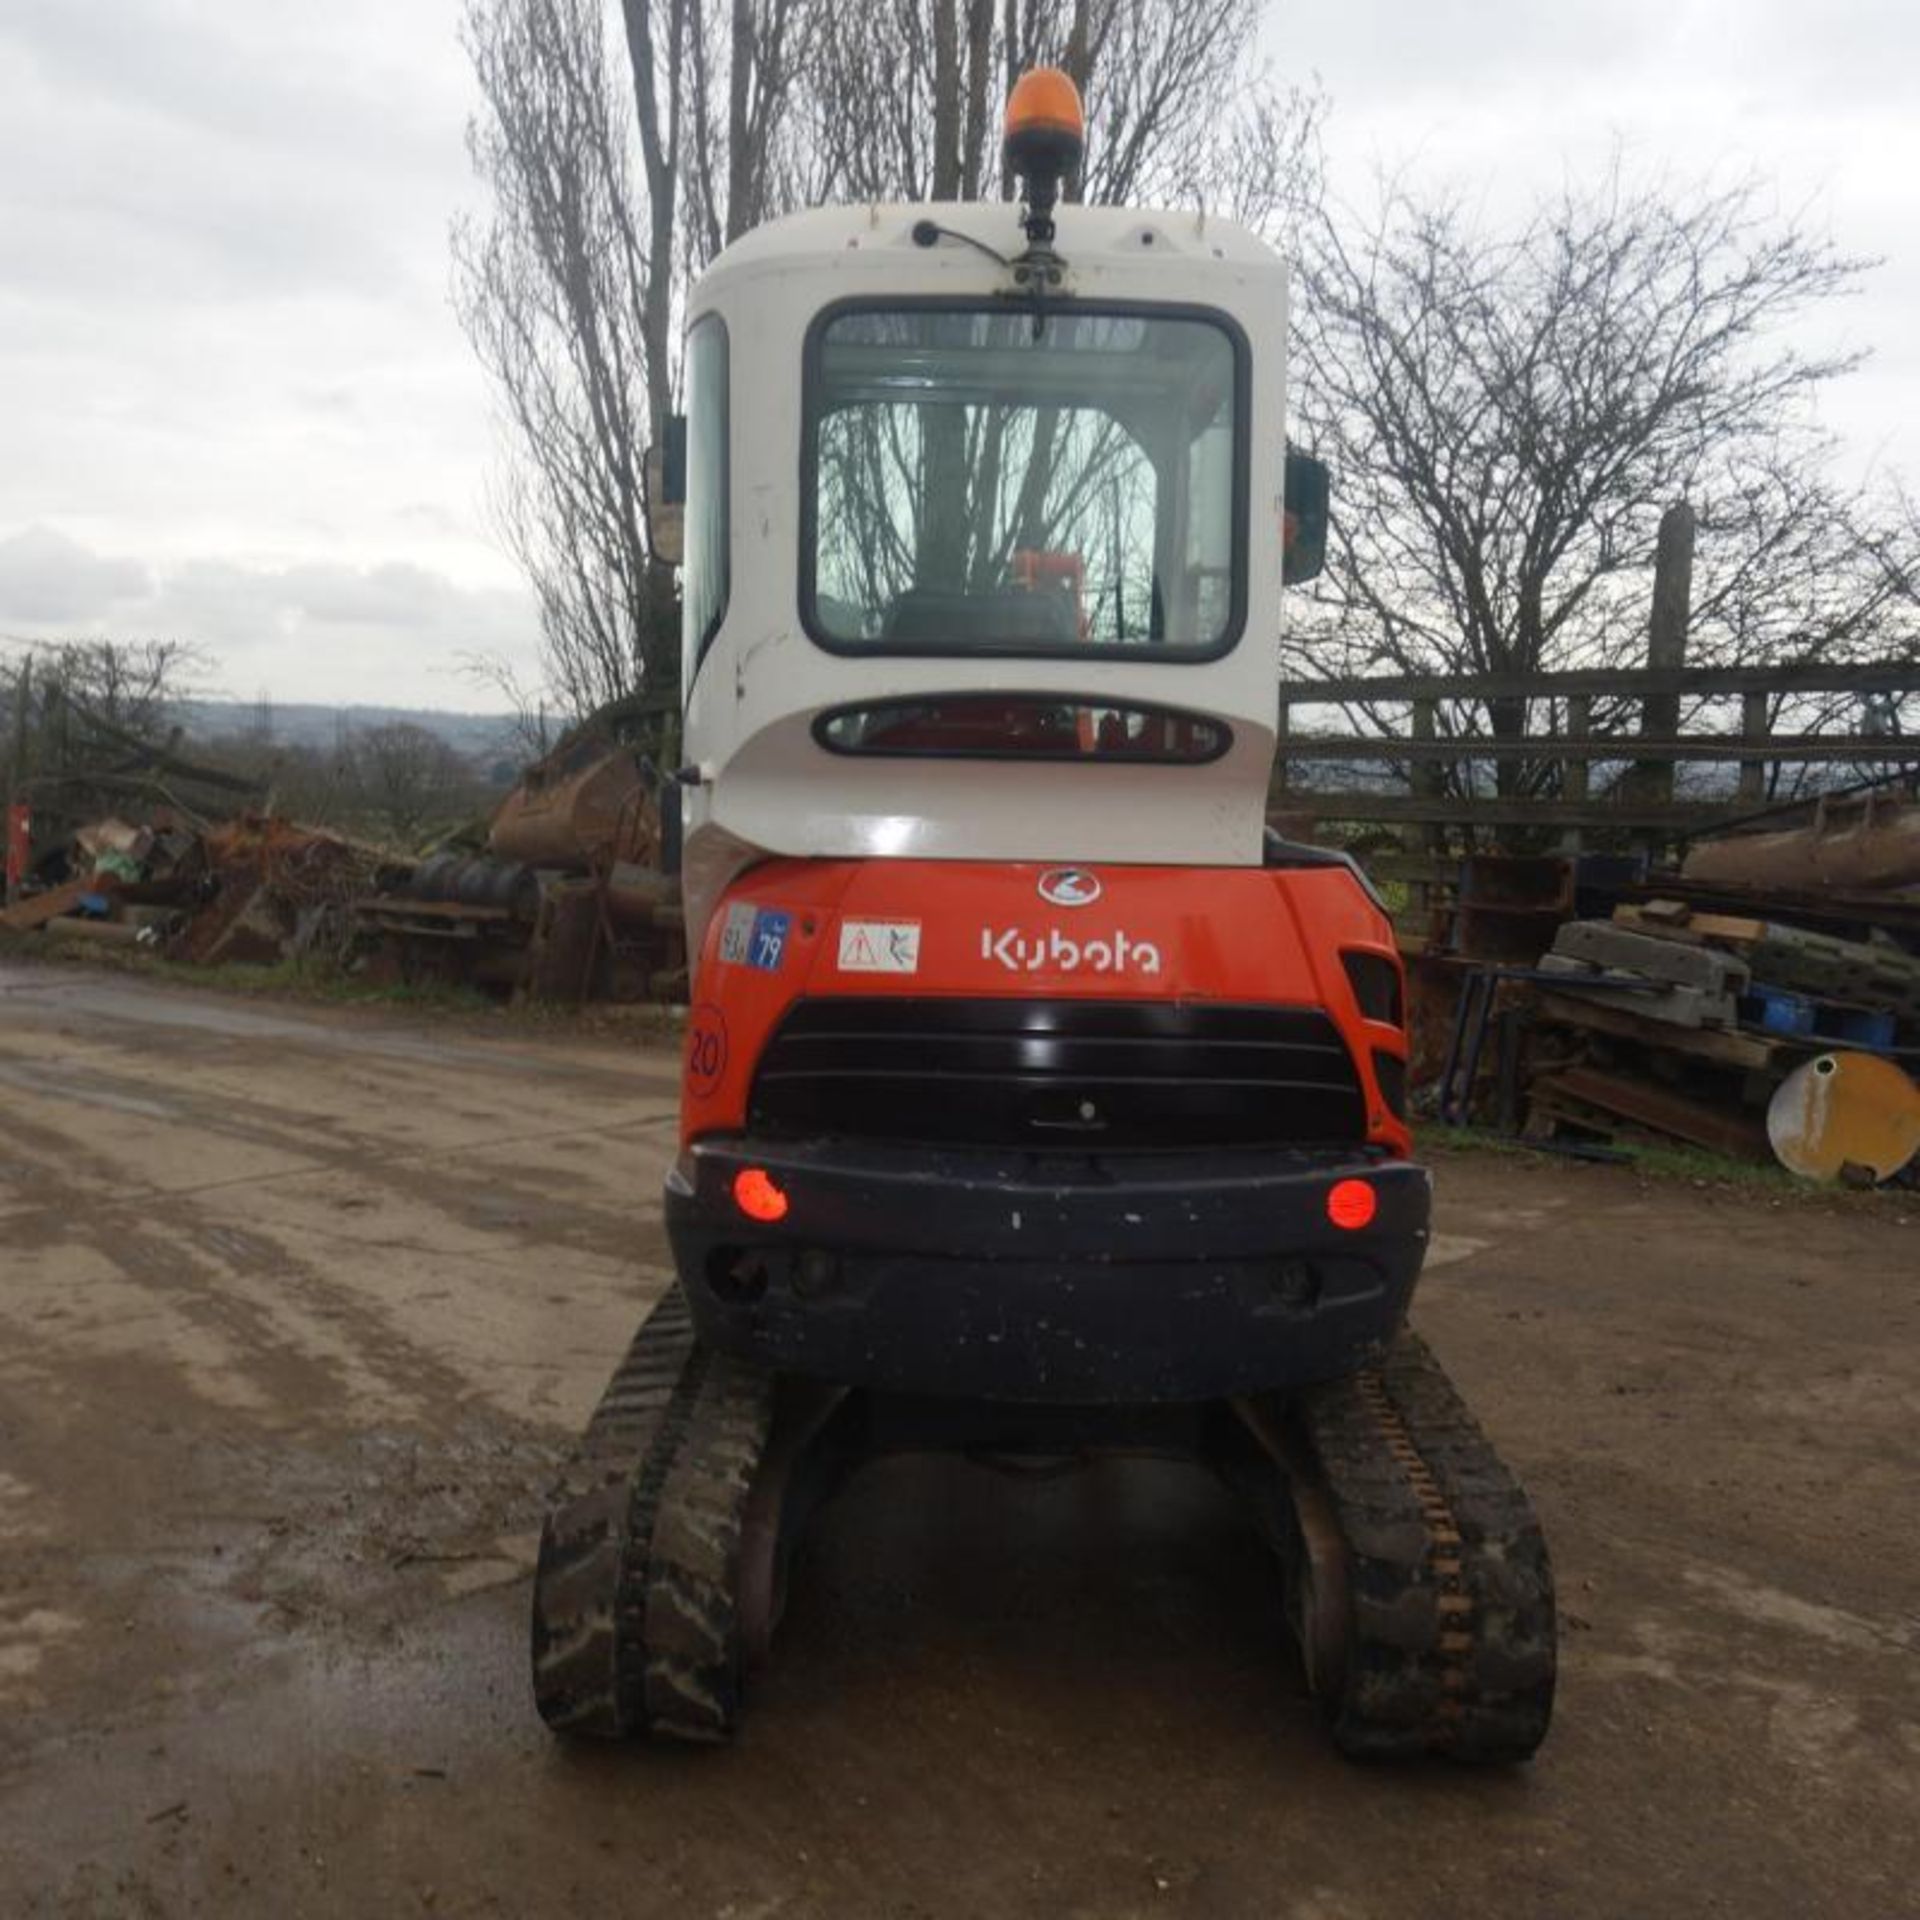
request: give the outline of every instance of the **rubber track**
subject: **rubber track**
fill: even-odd
[[[684,1295],[676,1284],[642,1324],[550,1498],[535,1575],[531,1673],[539,1712],[558,1731],[619,1740],[654,1731],[700,1740],[726,1739],[738,1720],[740,1699],[737,1605],[741,1517],[771,1422],[771,1377],[697,1345]]]
[[[1302,1395],[1297,1413],[1348,1549],[1350,1637],[1344,1676],[1324,1707],[1335,1743],[1352,1757],[1392,1760],[1438,1755],[1479,1763],[1515,1762],[1530,1757],[1548,1730],[1555,1680],[1555,1613],[1551,1572],[1542,1531],[1526,1495],[1488,1443],[1422,1339],[1404,1332],[1383,1367]]]

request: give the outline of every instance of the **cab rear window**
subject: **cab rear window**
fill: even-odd
[[[1218,719],[1154,706],[1100,703],[1070,697],[972,693],[896,700],[845,707],[821,716],[814,737],[829,751],[853,755],[1197,763],[1218,759],[1232,742],[1229,729]]]

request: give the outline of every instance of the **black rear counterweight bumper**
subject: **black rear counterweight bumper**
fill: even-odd
[[[1425,1169],[1349,1147],[1072,1155],[709,1137],[682,1154],[668,1179],[665,1218],[700,1337],[720,1349],[783,1371],[890,1391],[1060,1403],[1196,1400],[1292,1388],[1350,1373],[1380,1358],[1405,1313],[1426,1248],[1431,1197]],[[1328,1217],[1327,1194],[1340,1180],[1365,1180],[1378,1202],[1367,1226],[1343,1230]],[[737,1175],[758,1168],[786,1202],[778,1220],[752,1219],[735,1198]]]

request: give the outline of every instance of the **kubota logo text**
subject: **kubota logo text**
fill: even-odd
[[[1118,973],[1130,971],[1145,975],[1157,975],[1163,970],[1159,948],[1151,942],[1134,939],[1122,930],[1106,936],[1084,940],[1069,939],[1056,927],[1043,934],[1012,929],[998,930],[988,927],[981,931],[981,959],[997,961],[1009,971]]]

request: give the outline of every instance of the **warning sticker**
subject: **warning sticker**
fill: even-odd
[[[912,974],[918,971],[921,925],[919,921],[846,920],[839,929],[838,966],[844,972]]]
[[[762,910],[755,916],[752,926],[747,963],[758,970],[777,971],[782,965],[792,918],[784,911]]]
[[[748,964],[752,950],[754,927],[760,912],[751,904],[738,902],[729,906],[721,931],[719,958],[721,963],[733,965]]]

